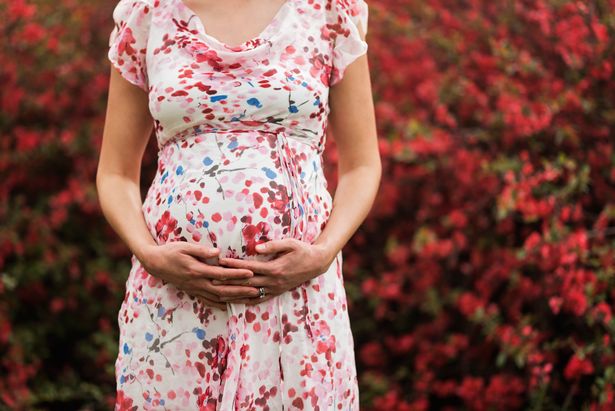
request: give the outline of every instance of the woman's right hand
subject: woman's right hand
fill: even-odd
[[[216,258],[219,253],[219,249],[182,241],[174,241],[159,245],[150,245],[141,250],[139,254],[139,260],[144,269],[150,274],[165,281],[170,283],[189,294],[195,296],[208,305],[214,306],[224,310],[228,309],[226,303],[219,298],[223,297],[233,299],[257,297],[259,293],[255,287],[247,286],[219,285],[212,284],[211,280],[248,279],[255,274],[250,270],[225,267],[206,263],[205,259]]]

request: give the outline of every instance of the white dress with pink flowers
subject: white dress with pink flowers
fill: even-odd
[[[108,58],[125,79],[147,92],[159,150],[157,170],[142,207],[149,231],[159,244],[181,240],[220,248],[222,256],[249,259],[267,259],[255,252],[255,244],[290,237],[313,243],[326,224],[333,204],[321,166],[327,121],[329,88],[343,78],[345,67],[367,51],[367,43],[360,37],[359,24],[366,32],[368,9],[364,0],[286,0],[268,26],[256,37],[237,46],[228,46],[207,33],[201,19],[181,0],[119,0],[113,14],[115,25],[110,37]],[[341,251],[325,273],[283,294],[256,305],[228,303],[228,311],[213,308],[146,272],[134,255],[118,320],[120,331],[119,352],[115,365],[117,381],[116,410],[359,410],[359,398],[354,350],[342,272]]]

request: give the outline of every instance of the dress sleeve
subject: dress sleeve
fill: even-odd
[[[368,20],[368,6],[365,0],[333,0],[335,14],[337,35],[335,37],[333,48],[331,77],[330,78],[330,86],[337,84],[342,78],[347,67],[356,59],[367,52],[368,46],[367,42],[361,38],[358,27],[360,25],[364,33],[367,34]]]
[[[126,80],[147,92],[149,88],[146,61],[146,55],[152,11],[149,0],[119,0],[113,12],[114,27],[109,38],[108,58],[114,66]]]

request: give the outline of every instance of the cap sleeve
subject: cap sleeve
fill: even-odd
[[[152,8],[148,0],[119,0],[113,12],[114,27],[109,38],[109,45],[108,58],[126,80],[147,92],[149,88],[146,61],[147,45],[152,12]]]
[[[356,59],[367,52],[368,46],[367,42],[361,37],[358,26],[360,25],[365,35],[367,33],[368,21],[368,6],[365,0],[333,0],[333,7],[336,31],[333,48],[331,77],[330,78],[330,86],[337,84],[343,78],[346,68]]]

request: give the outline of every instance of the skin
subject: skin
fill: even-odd
[[[141,208],[140,179],[142,158],[153,129],[153,119],[149,111],[146,93],[123,78],[115,68],[111,68],[108,102],[96,182],[101,206],[105,218],[131,250],[147,272],[172,284],[206,304],[226,310],[228,302],[258,304],[289,290],[325,272],[340,251],[365,219],[373,204],[381,178],[381,167],[368,61],[364,54],[347,67],[342,80],[330,89],[329,97],[330,113],[327,126],[333,133],[338,150],[338,184],[333,200],[333,208],[327,224],[314,243],[310,244],[294,239],[269,240],[258,253],[274,255],[267,261],[252,261],[220,257],[217,265],[208,264],[203,260],[219,256],[219,249],[186,242],[173,242],[158,245],[147,228]],[[260,285],[265,288],[266,296],[258,299]],[[365,40],[364,30],[359,28],[361,35]]]

